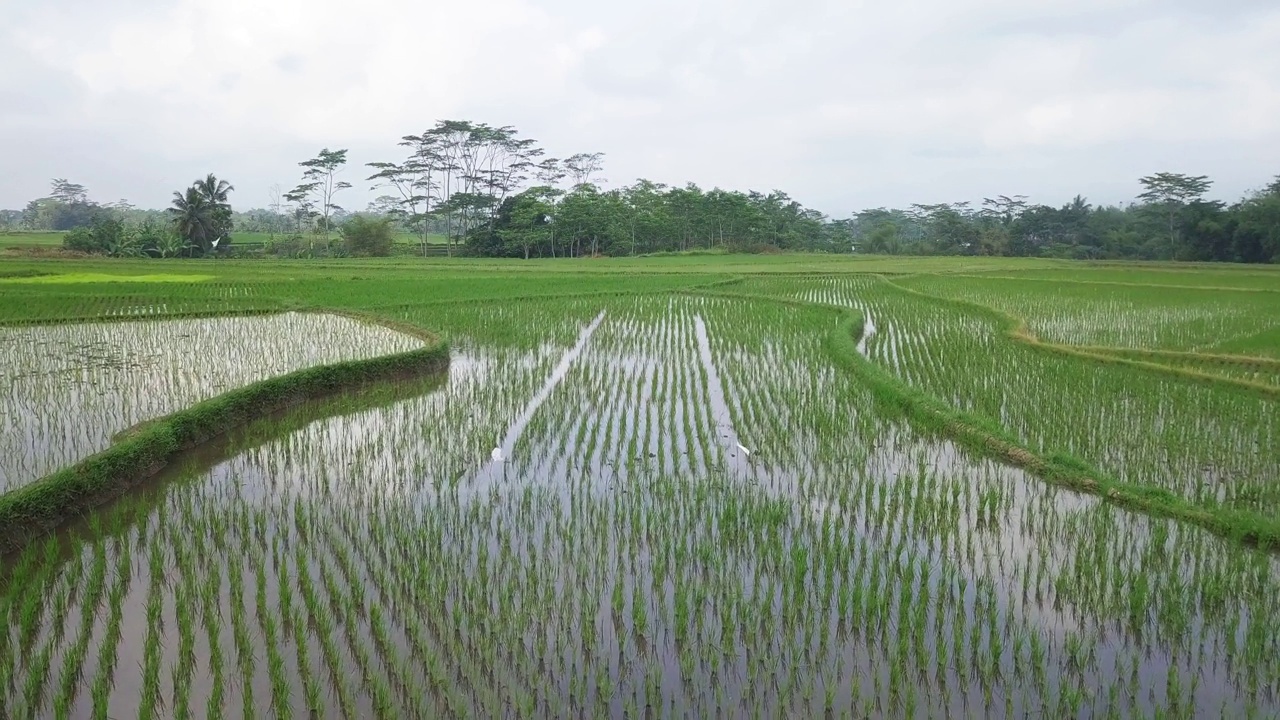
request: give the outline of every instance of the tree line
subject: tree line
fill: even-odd
[[[929,205],[915,204],[906,209],[875,208],[856,213],[847,223],[860,251],[884,254],[957,254],[1060,257],[1064,258],[1217,261],[1253,263],[1280,262],[1280,177],[1232,204],[1204,198],[1212,184],[1208,177],[1163,172],[1140,178],[1141,192],[1130,205],[1094,206],[1082,195],[1059,207],[1029,203],[1024,195],[987,197],[978,208],[967,202]]]
[[[1208,177],[1163,172],[1140,178],[1141,193],[1129,204],[1096,207],[1081,195],[1060,207],[1032,203],[1023,195],[988,197],[981,203],[914,204],[904,209],[875,208],[832,219],[777,190],[766,193],[665,185],[642,179],[629,186],[604,189],[604,153],[588,152],[556,158],[512,127],[444,119],[421,133],[401,137],[399,159],[366,163],[363,181],[380,194],[359,213],[339,204],[355,180],[345,149],[322,149],[315,157],[301,161],[297,185],[272,187],[270,206],[235,213],[227,197],[234,187],[210,174],[177,193],[166,211],[141,210],[126,202],[95,204],[83,186],[55,178],[49,196],[31,201],[23,211],[0,211],[0,226],[69,231],[66,247],[88,252],[165,257],[234,253],[233,232],[268,233],[278,254],[313,256],[390,254],[395,236],[411,235],[422,253],[442,242],[450,255],[533,258],[713,250],[740,252],[786,251],[1031,256],[1095,259],[1119,258],[1251,262],[1280,262],[1280,178],[1234,203],[1205,199],[1212,184]]]

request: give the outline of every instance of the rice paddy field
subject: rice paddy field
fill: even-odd
[[[90,466],[146,475],[127,492],[22,538],[0,560],[0,717],[922,717],[1280,717],[1280,269],[973,259],[784,256],[554,261],[137,262],[27,261],[0,265],[0,518],[20,518],[27,497],[59,497]],[[401,356],[444,343],[448,366],[364,382],[303,401],[278,404],[143,469],[119,460],[135,434],[273,378]]]

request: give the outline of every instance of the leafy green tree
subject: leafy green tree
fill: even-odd
[[[83,185],[71,183],[61,178],[56,178],[51,181],[51,196],[30,201],[22,213],[22,224],[29,229],[62,231],[82,227],[89,227],[96,216],[108,210],[89,200],[87,192]]]
[[[553,210],[551,199],[554,189],[546,186],[539,186],[525,191],[513,197],[509,214],[504,225],[495,232],[506,247],[504,254],[511,255],[517,250],[522,254],[524,259],[529,259],[533,250],[544,245],[549,246],[553,220],[551,214]]]
[[[1280,262],[1280,175],[1272,183],[1262,190],[1247,198],[1233,208],[1236,222],[1233,232],[1234,259],[1243,262]]]
[[[896,255],[900,250],[901,246],[897,226],[891,223],[884,223],[879,225],[868,235],[864,246],[858,249],[861,251],[876,254]]]
[[[986,256],[1008,256],[1011,243],[1010,232],[1006,226],[996,224],[983,226],[978,232],[976,254]]]
[[[623,190],[625,201],[630,210],[627,216],[628,225],[627,230],[629,237],[628,254],[635,255],[637,251],[646,252],[655,247],[659,247],[665,236],[669,235],[671,222],[668,206],[662,194],[666,186],[642,179],[634,185]]]
[[[78,252],[109,255],[115,257],[136,257],[144,254],[142,245],[136,231],[131,231],[122,220],[109,214],[98,214],[88,227],[75,228],[68,232],[63,241],[64,248]]]
[[[70,251],[94,254],[105,254],[105,248],[100,245],[92,230],[87,227],[79,227],[68,231],[63,238],[63,248]]]

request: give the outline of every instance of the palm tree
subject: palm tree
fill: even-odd
[[[204,179],[196,181],[193,187],[197,188],[200,193],[209,204],[229,207],[228,198],[228,193],[235,188],[226,181],[217,179],[214,174],[210,173]]]
[[[231,207],[228,201],[228,194],[235,188],[226,181],[217,179],[215,175],[210,173],[204,179],[196,181],[194,185],[212,208],[213,222],[209,239],[215,250],[219,243],[229,238],[232,225],[232,214]]]
[[[174,220],[177,231],[193,248],[198,248],[201,254],[207,253],[216,248],[229,237],[232,223],[228,195],[235,187],[212,174],[208,174],[205,178],[196,180],[185,192],[175,192],[173,204],[169,211]]]
[[[175,227],[179,234],[193,245],[204,251],[208,250],[216,236],[216,206],[210,203],[197,185],[193,185],[184,192],[175,192],[172,206],[168,210],[175,223]],[[208,179],[214,179],[211,174]]]

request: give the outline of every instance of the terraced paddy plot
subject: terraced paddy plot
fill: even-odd
[[[1234,290],[1156,285],[1091,283],[1068,280],[1030,280],[1015,278],[921,276],[897,280],[901,285],[931,294],[977,303],[1026,319],[1032,333],[1045,340],[1076,345],[1109,346],[1155,350],[1213,351],[1264,335],[1280,327],[1280,287],[1256,288],[1246,285]],[[1179,278],[1157,277],[1170,283]]]
[[[872,320],[875,331],[862,346],[869,360],[909,386],[1007,432],[1032,451],[1047,456],[1064,453],[1090,464],[1107,475],[1155,492],[1168,491],[1208,509],[1240,510],[1273,518],[1280,508],[1276,481],[1280,474],[1280,415],[1274,397],[1049,352],[1008,339],[1001,321],[992,314],[906,292],[876,277],[803,280],[753,280],[748,287],[781,297],[802,299],[853,308]]]
[[[311,313],[289,313],[273,316],[127,322],[0,328],[0,492],[19,487],[108,447],[114,435],[139,423],[166,415],[218,394],[259,380],[315,365],[398,352],[421,346],[421,341],[386,328],[337,316]]]
[[[571,298],[416,310],[451,338],[455,351],[447,378],[387,390],[375,401],[331,402],[250,426],[210,455],[196,456],[155,485],[13,559],[0,589],[0,704],[18,716],[115,717],[199,716],[494,717],[870,717],[1275,716],[1280,679],[1280,567],[1274,557],[1170,520],[1132,514],[1094,497],[1070,492],[915,431],[823,351],[843,312],[758,299],[654,295],[629,298]],[[930,366],[915,336],[942,337],[919,308],[875,293],[875,281],[785,280],[749,289],[862,304],[876,319],[867,354],[922,379]]]

